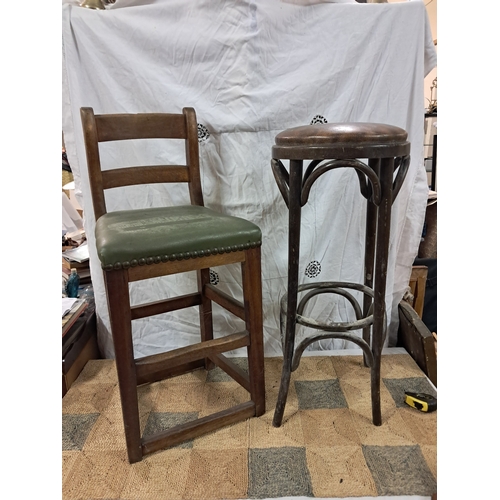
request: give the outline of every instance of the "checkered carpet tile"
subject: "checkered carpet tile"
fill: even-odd
[[[274,428],[271,424],[278,392],[281,369],[281,358],[265,359],[267,411],[262,417],[253,418],[145,457],[141,462],[130,465],[127,459],[115,365],[113,360],[91,360],[62,400],[63,500],[153,500],[157,499],[202,500],[272,498],[291,496],[305,496],[323,498],[411,495],[429,496],[436,491],[437,471],[436,458],[437,412],[426,414],[404,404],[404,391],[421,391],[435,395],[434,388],[408,354],[392,354],[383,356],[381,393],[383,425],[376,428],[371,421],[370,375],[359,356],[303,357],[299,368],[293,374],[282,427]],[[218,368],[207,373],[202,370],[139,388],[142,428],[147,435],[248,400],[247,392]],[[236,358],[245,370],[246,359]]]

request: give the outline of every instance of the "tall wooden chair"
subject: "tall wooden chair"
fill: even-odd
[[[184,108],[182,114],[118,114],[96,115],[91,108],[81,108],[81,114],[92,198],[96,222],[95,232],[97,252],[103,270],[116,362],[129,463],[140,461],[143,456],[233,423],[265,413],[265,403],[260,246],[262,233],[256,225],[243,219],[218,213],[204,206],[199,167],[198,135],[195,111],[191,108]],[[219,366],[250,393],[250,400],[225,410],[175,427],[150,437],[144,437],[140,428],[137,385],[153,382],[201,368],[209,369]],[[173,311],[199,305],[201,338],[200,343],[137,359],[133,356],[132,320]],[[133,166],[101,170],[99,142],[150,139],[185,139],[186,165]],[[106,212],[105,189],[141,184],[172,183],[187,183],[191,205]],[[130,307],[129,283],[188,271],[197,271],[198,290],[194,293]],[[210,284],[210,267],[241,263],[244,302],[237,300]],[[219,338],[213,338],[212,300],[244,321],[246,330]],[[246,346],[248,354],[248,374],[222,353]]]

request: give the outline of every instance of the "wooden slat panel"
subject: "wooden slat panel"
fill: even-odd
[[[161,183],[189,182],[189,171],[186,166],[178,165],[155,165],[153,166],[138,166],[119,168],[111,170],[102,171],[102,180],[103,189],[107,189],[133,185]]]
[[[145,113],[132,115],[128,114],[118,114],[96,115],[95,118],[99,142],[119,140],[158,138],[185,139],[186,135],[186,126],[184,116],[179,114],[146,114]]]
[[[229,425],[242,421],[255,415],[255,406],[253,402],[249,401],[220,412],[180,425],[142,440],[142,449],[143,455],[149,454],[162,449],[173,446],[188,440]]]
[[[135,360],[137,379],[147,378],[152,374],[167,368],[171,368],[227,351],[244,347],[249,345],[249,334],[245,331],[226,336],[226,337],[215,339],[200,343],[149,356]]]
[[[217,289],[212,285],[205,285],[205,293],[206,297],[213,301],[233,314],[243,320],[245,320],[245,313],[243,304],[239,301],[222,291]]]
[[[132,316],[132,320],[148,317],[173,311],[189,307],[201,305],[201,293],[193,293],[158,301],[145,304],[136,305],[131,308]]]

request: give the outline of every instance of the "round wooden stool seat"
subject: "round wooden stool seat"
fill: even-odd
[[[275,138],[275,144],[272,150],[274,158],[288,159],[349,158],[363,158],[391,156],[395,157],[408,154],[410,145],[407,140],[408,134],[404,129],[391,125],[376,123],[330,123],[301,126],[288,129],[278,134]]]

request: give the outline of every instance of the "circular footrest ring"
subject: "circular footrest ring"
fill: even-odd
[[[294,352],[291,371],[293,371],[298,367],[302,353],[312,343],[323,339],[332,338],[348,340],[359,346],[363,351],[367,365],[372,367],[373,356],[370,345],[362,338],[350,332],[368,327],[373,324],[373,306],[374,292],[372,288],[357,283],[345,282],[318,282],[316,283],[298,285],[298,293],[310,290],[298,303],[295,320],[297,324],[322,331],[308,336],[294,347]],[[327,293],[331,293],[344,296],[350,302],[354,310],[356,317],[356,321],[346,322],[323,323],[303,315],[304,310],[309,300],[318,295]],[[286,292],[280,300],[280,325],[283,351],[285,351],[285,339],[286,317],[288,295]],[[346,289],[359,291],[370,297],[371,303],[368,313],[364,315],[358,301]],[[386,334],[386,316],[384,311],[384,341]]]

